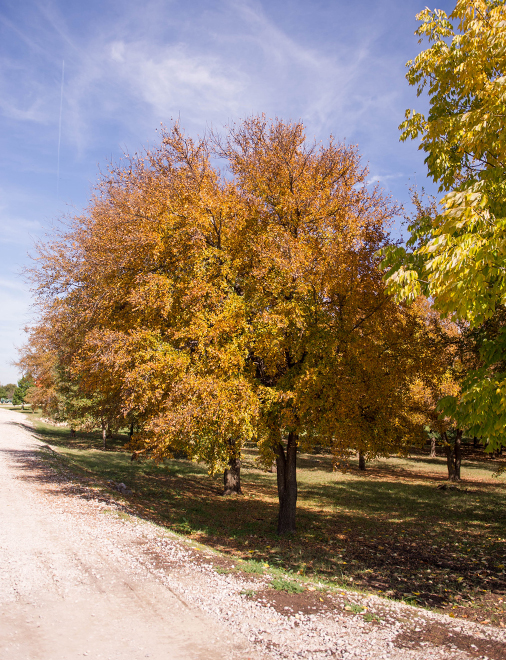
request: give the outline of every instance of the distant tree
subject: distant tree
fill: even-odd
[[[53,314],[40,321],[39,325],[29,329],[29,341],[19,352],[18,367],[28,372],[33,376],[34,384],[28,394],[31,404],[40,408],[45,415],[57,422],[65,422],[74,430],[90,431],[101,429],[104,447],[111,431],[127,423],[120,410],[118,389],[112,382],[104,383],[104,378],[94,377],[91,382],[72,370],[72,355],[79,350],[80,335],[76,333],[69,334],[61,324],[61,318]]]
[[[21,405],[23,410],[25,406],[25,401],[31,388],[34,386],[34,381],[31,374],[26,374],[18,381],[17,386],[14,392],[12,401],[14,405]]]
[[[6,398],[12,400],[16,386],[16,385],[12,383],[9,383],[4,386],[6,393]]]

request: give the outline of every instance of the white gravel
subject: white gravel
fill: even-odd
[[[75,483],[67,476],[63,478],[39,464],[35,450],[43,444],[18,423],[23,420],[19,414],[0,409],[0,509],[4,514],[0,521],[0,656],[3,660],[76,658],[85,655],[95,658],[242,658],[304,659],[408,660],[485,658],[499,660],[506,657],[506,632],[501,629],[452,618],[372,596],[366,597],[348,591],[333,594],[334,610],[312,614],[279,612],[272,606],[240,593],[249,590],[257,592],[257,599],[268,586],[269,578],[233,573],[218,573],[212,566],[217,556],[127,512],[121,502]],[[363,616],[343,609],[353,603],[366,607],[369,614],[379,614],[380,621],[366,621]]]

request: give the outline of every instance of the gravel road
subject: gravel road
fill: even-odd
[[[71,660],[78,658],[137,660],[141,658],[162,659],[280,660],[285,659],[425,660],[506,659],[506,632],[502,629],[471,623],[370,596],[344,592],[330,594],[313,589],[302,596],[279,593],[269,587],[269,578],[225,570],[234,563],[197,547],[132,514],[121,500],[78,483],[72,476],[58,474],[41,461],[39,451],[46,451],[19,413],[0,408],[0,660]]]

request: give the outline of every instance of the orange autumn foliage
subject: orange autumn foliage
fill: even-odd
[[[302,124],[254,117],[229,128],[225,135],[192,140],[176,125],[163,133],[161,145],[112,169],[101,178],[86,214],[73,219],[66,231],[40,247],[33,277],[41,310],[41,324],[52,327],[50,349],[65,364],[82,392],[116,402],[118,419],[135,418],[139,430],[132,439],[135,448],[158,459],[183,449],[191,459],[206,461],[213,471],[228,464],[231,437],[238,451],[244,441],[256,441],[266,466],[276,457],[280,503],[279,533],[291,532],[295,529],[296,450],[325,445],[338,457],[351,450],[365,451],[369,456],[386,454],[405,446],[420,434],[420,424],[413,420],[410,386],[422,371],[428,376],[436,363],[427,343],[426,326],[416,313],[396,304],[385,292],[375,253],[388,243],[388,223],[397,210],[378,188],[369,187],[356,149],[330,140],[327,145],[307,143]]]

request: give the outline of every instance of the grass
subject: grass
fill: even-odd
[[[272,579],[270,586],[274,589],[278,591],[285,591],[289,593],[301,593],[304,591],[304,587],[296,581],[288,579],[284,577],[276,577]]]
[[[445,460],[424,455],[371,462],[364,474],[353,466],[347,473],[333,471],[330,457],[323,455],[301,455],[298,462],[299,493],[296,536],[289,538],[276,537],[277,504],[275,475],[257,469],[255,448],[245,449],[242,474],[243,496],[228,498],[222,496],[222,476],[209,477],[204,466],[182,460],[168,460],[158,465],[149,460],[133,463],[123,447],[127,437],[115,437],[104,452],[99,434],[84,434],[72,439],[67,428],[47,426],[28,410],[24,412],[34,420],[39,437],[59,453],[48,455],[56,467],[98,486],[107,487],[108,481],[123,482],[134,494],[126,498],[139,514],[232,557],[245,560],[241,571],[264,573],[265,565],[300,579],[305,575],[322,583],[382,595],[472,619],[506,624],[506,477],[492,478],[500,463],[468,448],[458,491],[439,491],[436,486],[446,480]]]
[[[258,561],[250,560],[252,561],[247,561],[241,564],[241,571],[248,573],[259,574],[264,574],[267,567],[268,569],[268,565]]]

